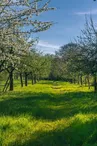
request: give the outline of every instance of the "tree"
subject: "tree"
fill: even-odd
[[[33,0],[32,2],[28,0],[23,1],[19,0],[16,1],[10,0],[7,1],[1,0],[0,5],[0,46],[0,72],[7,70],[9,72],[10,80],[10,90],[13,90],[13,72],[17,67],[21,58],[24,54],[24,52],[29,51],[29,44],[27,41],[30,34],[33,33],[46,30],[52,25],[52,22],[44,22],[36,20],[35,17],[33,20],[33,16],[37,16],[43,12],[55,9],[53,8],[48,8],[48,5],[50,1],[47,1],[44,5],[43,2],[40,0]],[[39,4],[40,3],[43,5],[39,6]],[[28,26],[30,27],[27,27]]]
[[[59,74],[58,76],[62,79],[63,77],[63,79],[71,81],[74,80],[75,83],[75,73],[80,72],[79,62],[78,59],[79,53],[78,46],[79,48],[78,44],[74,43],[69,43],[65,45],[60,48],[59,51],[56,52],[56,54],[57,62],[56,60],[54,61],[58,63],[57,64],[58,69],[57,70],[59,71],[56,71],[60,73]],[[76,61],[77,59],[77,63]]]
[[[95,27],[94,28],[94,24],[92,18],[90,18],[90,21],[86,20],[86,26],[84,30],[82,30],[82,36],[80,36],[78,40],[80,44],[81,48],[82,55],[82,59],[81,61],[83,65],[83,70],[86,74],[90,75],[89,74],[93,76],[94,78],[94,89],[96,93],[97,91],[97,31]]]

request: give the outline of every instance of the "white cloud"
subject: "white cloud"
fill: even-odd
[[[89,11],[77,12],[73,13],[76,15],[96,15],[97,13],[97,9],[96,9]]]
[[[61,47],[58,45],[51,44],[48,42],[40,40],[37,45],[37,48],[45,53],[47,53],[54,54],[55,52],[56,51]]]
[[[54,49],[59,49],[60,46],[48,43],[48,42],[40,40],[37,45],[41,47],[44,47]]]

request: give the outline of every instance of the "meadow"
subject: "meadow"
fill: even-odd
[[[97,146],[97,93],[94,93],[92,87],[89,91],[88,87],[79,87],[81,86],[63,82],[41,81],[34,85],[29,85],[26,87],[21,88],[19,85],[15,87],[15,90],[11,92],[11,91],[1,95],[0,98],[0,146]]]

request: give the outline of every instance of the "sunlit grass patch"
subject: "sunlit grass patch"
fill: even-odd
[[[52,132],[56,130],[57,128],[58,126],[58,128],[62,126],[63,126],[63,122],[62,119],[60,122],[59,120],[54,122],[50,122],[43,120],[37,120],[33,118],[24,116],[24,117],[22,116],[20,117],[12,117],[14,118],[8,117],[4,117],[0,118],[0,123],[1,127],[0,128],[0,133],[1,131],[2,135],[0,135],[0,137],[2,141],[2,145],[10,145],[12,143],[18,145],[23,144],[30,138],[33,140],[31,141],[35,141],[39,135],[42,135],[43,133]],[[66,128],[66,124],[64,119],[65,126]],[[59,124],[61,124],[62,122],[62,125]]]
[[[19,88],[21,86],[15,86],[15,91],[6,93],[0,97],[0,146],[93,146],[97,144],[97,94],[92,92],[92,87],[89,91],[88,87],[81,87],[78,85],[62,82],[42,81],[34,85],[29,84],[28,87]]]

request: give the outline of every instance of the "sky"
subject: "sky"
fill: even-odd
[[[85,23],[85,15],[87,15],[87,17],[90,17],[90,13],[91,14],[96,24],[97,20],[97,2],[95,2],[92,0],[51,0],[51,3],[48,5],[57,9],[53,11],[46,12],[39,16],[39,19],[43,21],[53,21],[54,23],[54,25],[48,30],[44,32],[41,32],[34,35],[37,37],[39,37],[39,41],[36,47],[44,53],[49,53],[54,54],[54,52],[58,50],[63,45],[72,41],[74,41],[75,38],[80,35],[81,31],[84,27]]]

